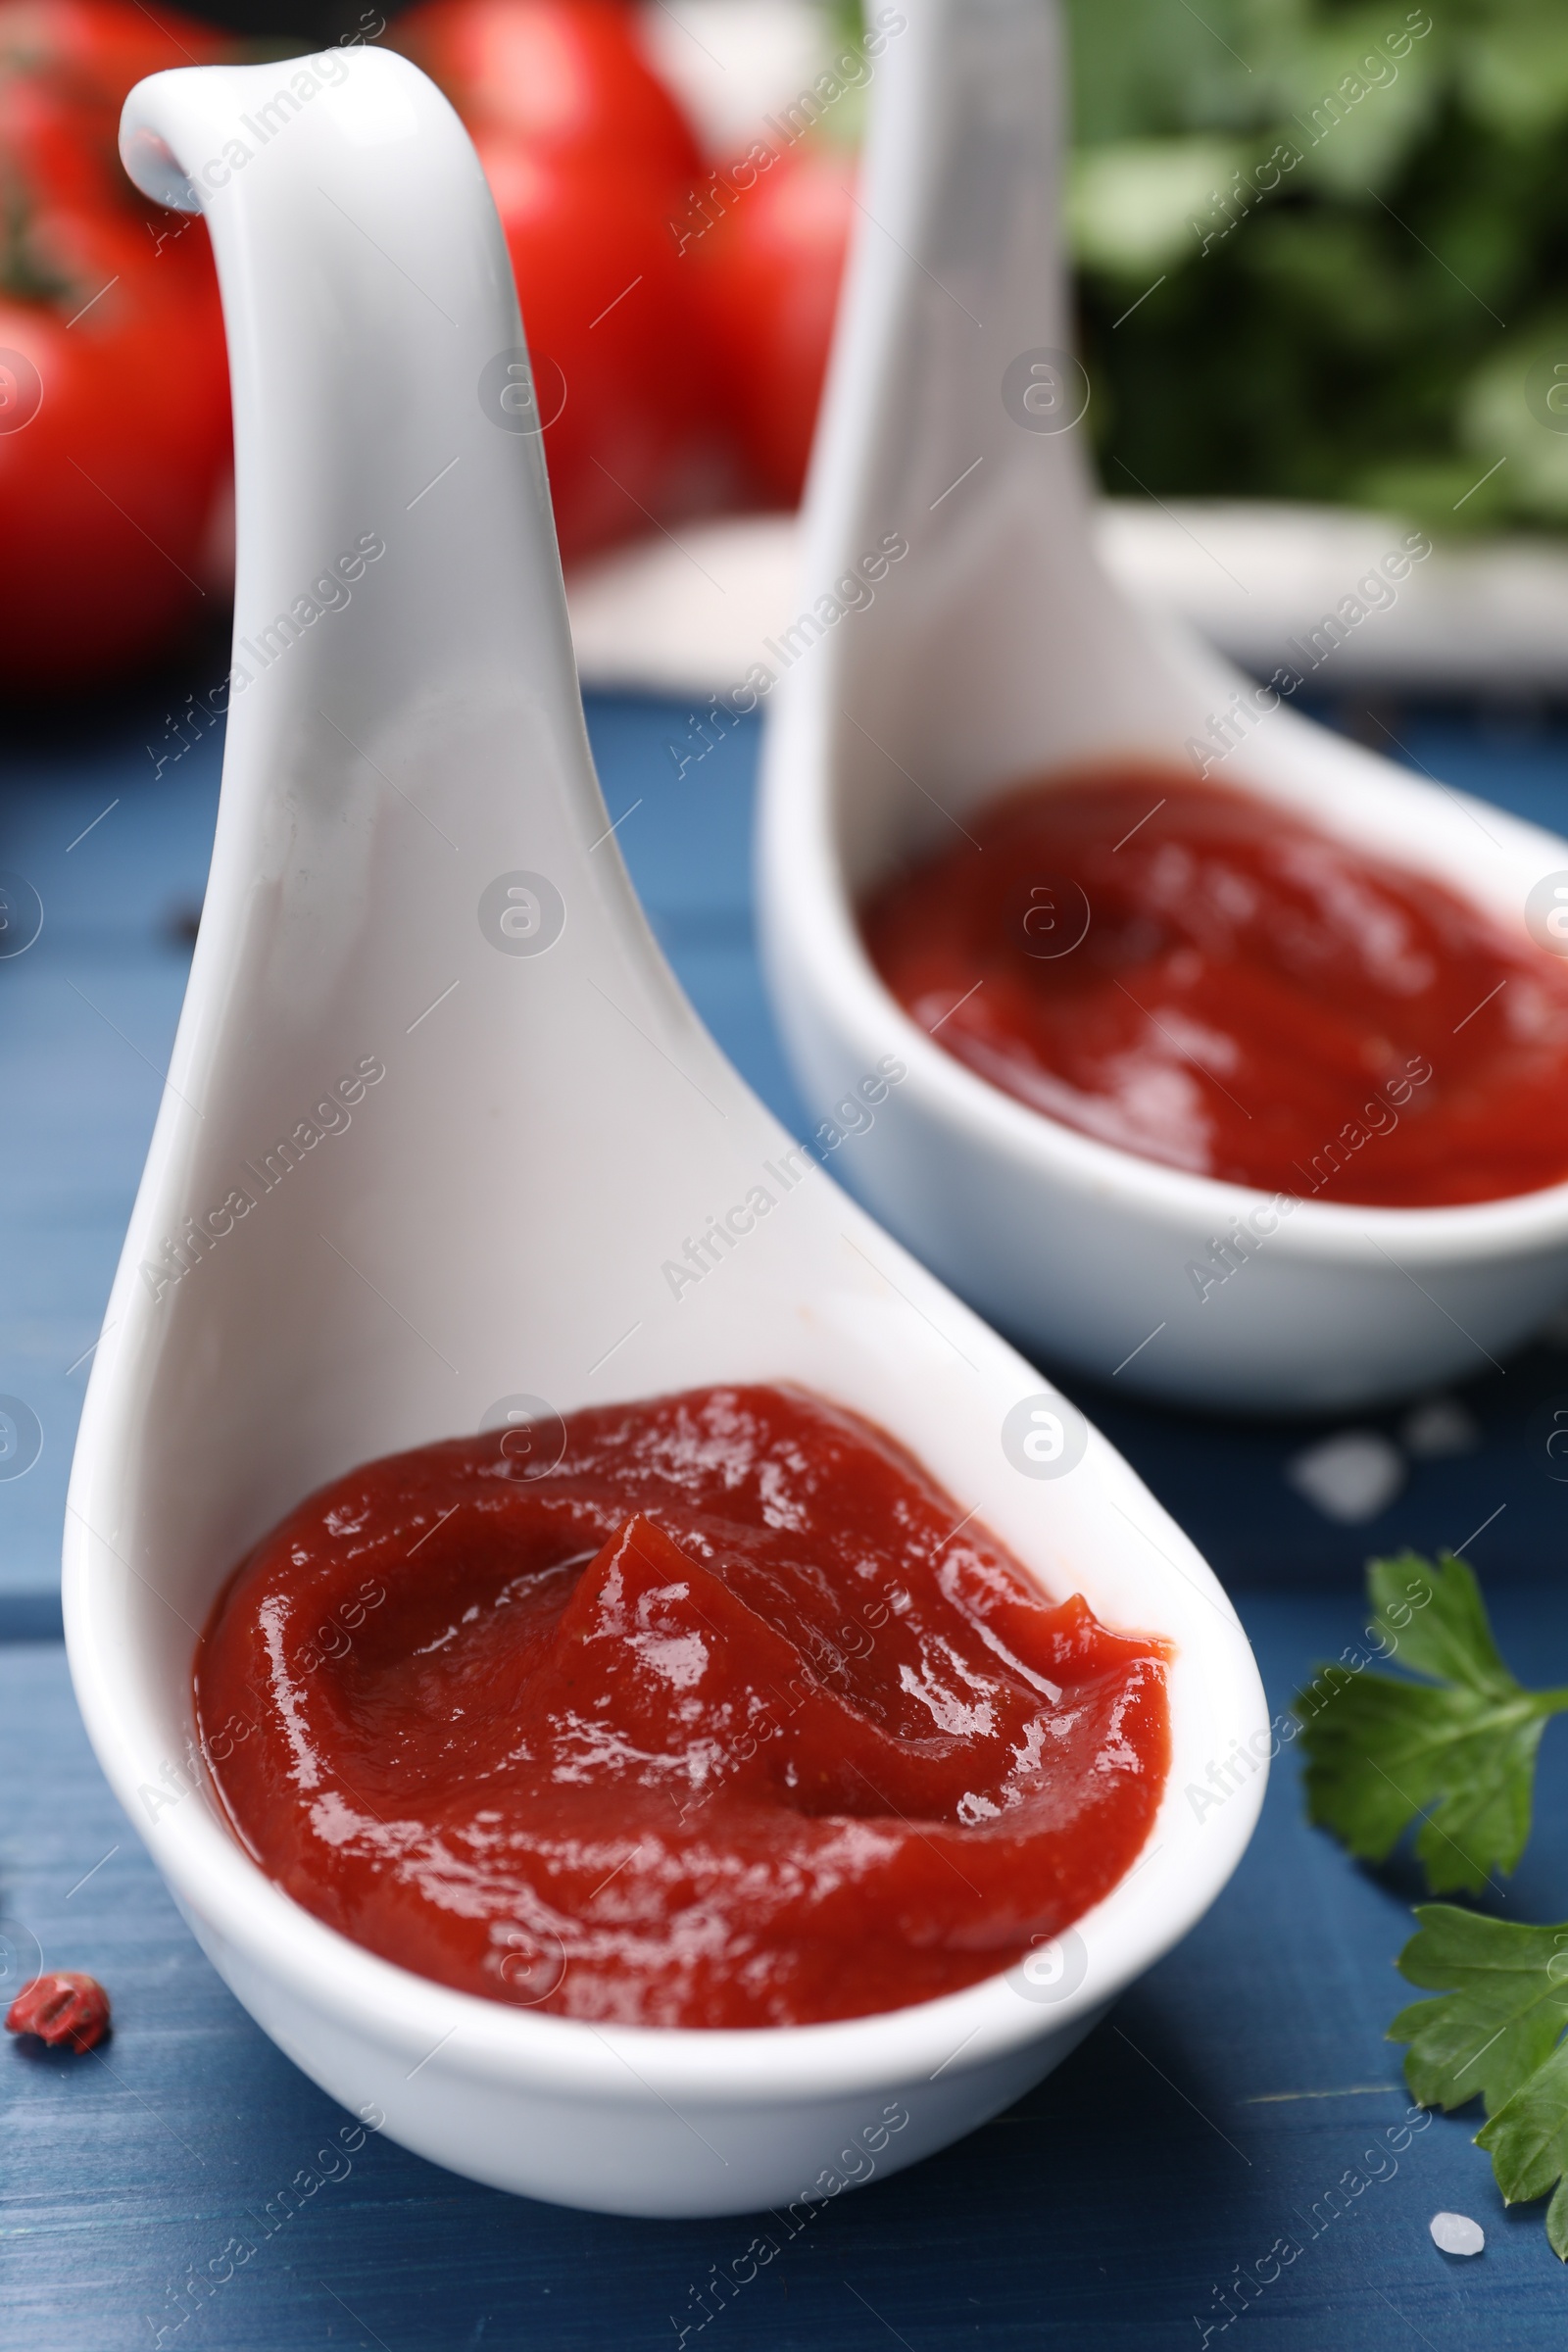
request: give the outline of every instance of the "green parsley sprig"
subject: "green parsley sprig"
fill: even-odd
[[[1308,1759],[1305,1781],[1309,1816],[1363,1859],[1383,1861],[1412,1821],[1421,1817],[1414,1847],[1431,1891],[1479,1890],[1515,1867],[1529,1837],[1537,1754],[1546,1722],[1568,1708],[1568,1690],[1532,1690],[1520,1684],[1500,1657],[1475,1576],[1462,1559],[1445,1552],[1435,1565],[1410,1552],[1368,1564],[1368,1587],[1374,1614],[1366,1630],[1376,1660],[1392,1659],[1407,1672],[1398,1677],[1373,1672],[1358,1650],[1321,1667],[1293,1703]]]
[[[1568,1709],[1568,1690],[1523,1687],[1500,1656],[1476,1579],[1462,1559],[1445,1552],[1436,1565],[1410,1552],[1368,1564],[1369,1652],[1350,1646],[1292,1702],[1302,1725],[1308,1815],[1363,1859],[1383,1860],[1417,1817],[1415,1850],[1432,1891],[1477,1890],[1515,1867],[1529,1838],[1538,1751],[1547,1721]],[[1445,1904],[1427,1904],[1415,1910],[1418,1930],[1397,1960],[1408,1982],[1441,1996],[1409,2005],[1393,2021],[1388,2038],[1407,2045],[1405,2079],[1420,2104],[1454,2110],[1481,2096],[1488,2119],[1475,2143],[1489,2153],[1499,2188],[1508,2203],[1549,2196],[1545,2225],[1552,2251],[1568,2263],[1568,1924],[1537,1926],[1502,1921]],[[1406,1671],[1396,1677],[1369,1670],[1391,1658]]]
[[[1409,2005],[1391,2024],[1389,2039],[1409,2045],[1404,2075],[1421,2104],[1456,2110],[1480,2094],[1489,2119],[1475,2142],[1490,2153],[1498,2186],[1508,2203],[1550,2195],[1545,2224],[1548,2241],[1559,2258],[1568,2262],[1568,2048],[1561,2038],[1568,2024],[1568,1924],[1530,1927],[1437,1904],[1417,1908],[1418,1932],[1399,1956],[1398,1967],[1408,1981],[1445,1996]]]

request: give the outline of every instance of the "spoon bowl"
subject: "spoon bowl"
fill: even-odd
[[[910,1075],[845,1162],[848,1179],[887,1226],[981,1311],[1051,1359],[1153,1396],[1243,1411],[1324,1410],[1368,1404],[1484,1369],[1568,1298],[1568,1185],[1468,1207],[1398,1209],[1306,1200],[1281,1214],[1261,1192],[1157,1164],[1061,1126],[984,1081],[912,1021],[868,961],[856,904],[906,860],[958,840],[968,811],[1026,776],[1131,760],[1243,790],[1468,897],[1527,944],[1526,901],[1545,881],[1568,881],[1568,842],[1406,772],[1298,716],[1280,678],[1261,688],[1114,587],[1095,555],[1085,444],[1092,385],[1071,352],[1060,254],[1057,29],[1046,0],[911,0],[878,69],[855,246],[808,489],[798,629],[781,640],[764,757],[758,892],[771,999],[800,1086],[814,1114],[842,1122],[871,1043],[893,1038]],[[1387,601],[1428,542],[1396,539],[1374,590],[1347,577],[1345,602]],[[868,602],[852,578],[866,550],[902,546]],[[1301,662],[1310,671],[1356,623],[1329,614]]]
[[[274,65],[170,73],[139,85],[124,110],[122,153],[144,191],[207,214],[224,301],[235,401],[239,571],[227,741],[213,870],[172,1063],[91,1379],[69,1498],[65,1596],[72,1673],[96,1753],[206,1952],[278,2046],[373,2128],[473,2179],[557,2201],[629,2214],[720,2214],[822,2196],[908,2162],[982,2122],[1053,2067],[1113,1997],[1202,1913],[1246,1847],[1263,1786],[1259,1771],[1211,1812],[1182,1794],[1216,1759],[1266,1752],[1267,1710],[1245,1636],[1206,1566],[1113,1451],[1018,1357],[846,1199],[752,1096],[696,1019],[658,951],[624,872],[593,772],[571,656],[532,384],[504,242],[474,152],[445,99],[403,59],[361,49]],[[365,1459],[483,1426],[698,1384],[801,1381],[886,1426],[1054,1592],[1172,1641],[1173,1767],[1158,1824],[1137,1868],[1045,1958],[940,2001],[840,2024],[746,2033],[600,2027],[459,1993],[364,1950],[295,1905],[256,1865],[225,1823],[194,1727],[191,1669],[198,1636],[233,1564],[304,1494]],[[1061,1437],[1043,1473],[1016,1437],[1020,1412]],[[707,1270],[693,1275],[689,1242],[709,1235]]]

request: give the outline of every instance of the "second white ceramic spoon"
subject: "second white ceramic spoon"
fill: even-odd
[[[1090,383],[1071,353],[1062,266],[1057,19],[1050,0],[906,0],[879,62],[858,233],[808,495],[799,622],[777,640],[758,883],[774,1005],[807,1100],[823,1116],[848,1094],[872,1046],[893,1034],[910,1076],[843,1167],[847,1179],[904,1240],[981,1310],[1054,1359],[1163,1396],[1247,1410],[1318,1409],[1372,1401],[1486,1367],[1568,1296],[1568,1186],[1474,1207],[1398,1210],[1309,1200],[1281,1215],[1261,1194],[1139,1158],[1041,1116],[978,1077],[910,1020],[868,962],[855,902],[908,856],[956,842],[965,812],[1004,785],[1046,771],[1130,756],[1197,774],[1193,742],[1210,746],[1210,778],[1258,795],[1478,900],[1526,945],[1525,902],[1552,876],[1568,886],[1568,843],[1418,778],[1316,726],[1114,590],[1094,553],[1084,446]]]

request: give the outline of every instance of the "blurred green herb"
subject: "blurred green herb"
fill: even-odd
[[[1435,0],[1432,9],[1325,0],[1206,0],[1201,12],[1156,0],[1070,0],[1076,132],[1070,214],[1102,472],[1109,492],[1344,500],[1396,509],[1436,528],[1568,521],[1568,393],[1550,370],[1568,358],[1568,203],[1560,161],[1568,115],[1568,16],[1550,0]]]

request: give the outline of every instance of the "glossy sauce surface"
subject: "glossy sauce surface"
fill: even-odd
[[[867,951],[890,990],[946,1051],[1031,1107],[1099,1140],[1173,1166],[1303,1198],[1391,1206],[1453,1205],[1529,1192],[1568,1179],[1568,967],[1414,870],[1377,861],[1263,801],[1151,767],[1027,785],[963,817],[966,838],[893,879],[861,909]]]
[[[686,2027],[776,2026],[897,2009],[1007,1968],[1108,1892],[1144,1847],[1167,1773],[1169,1742],[1162,1644],[1102,1628],[1080,1598],[1046,1602],[1011,1558],[883,1432],[806,1391],[756,1387],[700,1391],[572,1415],[559,1463],[510,1458],[496,1436],[439,1444],[366,1465],[307,1499],[244,1561],[218,1605],[197,1656],[197,1712],[217,1782],[243,1842],[291,1897],[375,1953],[463,1989],[581,2018]]]

